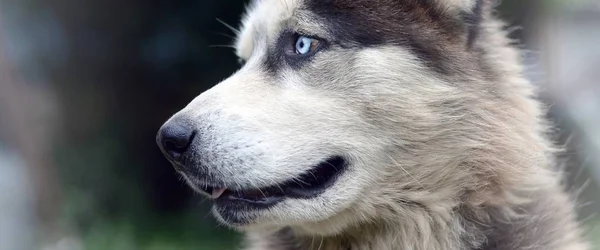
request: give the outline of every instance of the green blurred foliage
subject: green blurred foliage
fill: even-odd
[[[201,227],[195,226],[188,220],[180,218],[163,218],[161,223],[148,227],[141,227],[127,220],[116,220],[97,223],[88,232],[83,239],[83,244],[86,250],[104,250],[108,249],[115,250],[193,250],[234,249],[239,246],[238,239],[239,237],[231,233],[219,231],[214,228],[208,227]]]
[[[57,139],[55,152],[63,197],[60,225],[82,238],[85,249],[128,249],[231,249],[238,244],[239,235],[219,225],[209,213],[210,204],[193,194],[162,155],[155,144],[155,134],[162,123],[194,97],[238,69],[237,60],[231,49],[211,46],[231,43],[233,34],[217,18],[233,25],[237,23],[244,5],[243,1],[186,0],[177,2],[161,1],[103,1],[85,2],[61,0],[54,4],[38,0],[27,0],[27,2],[13,3],[13,8],[23,10],[21,18],[42,26],[52,20],[65,50],[59,60],[51,60],[40,70],[57,91],[63,109],[61,131]],[[45,13],[46,19],[38,19],[39,13]]]

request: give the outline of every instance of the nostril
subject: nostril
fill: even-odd
[[[193,140],[194,134],[192,133],[189,137],[187,134],[183,134],[173,137],[168,137],[165,141],[165,148],[170,151],[172,151],[178,153],[184,153],[188,149],[191,142]]]
[[[194,138],[195,133],[192,129],[176,124],[169,124],[161,129],[159,139],[159,144],[167,154],[168,154],[172,157],[177,157],[182,154],[186,152],[189,148]]]

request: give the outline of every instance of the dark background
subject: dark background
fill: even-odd
[[[103,249],[122,250],[149,249],[227,249],[238,245],[239,236],[220,226],[212,219],[209,210],[210,204],[195,194],[183,183],[155,145],[155,135],[161,124],[195,97],[231,74],[238,68],[237,60],[230,46],[234,33],[216,19],[236,27],[246,1],[179,0],[175,1],[107,0],[103,1],[65,0],[22,0],[18,1],[0,1],[0,118],[0,146],[9,156],[18,158],[23,169],[24,185],[32,191],[22,194],[31,196],[22,203],[32,211],[22,216],[29,226],[14,241],[40,242],[34,244],[22,243],[23,249]],[[537,51],[544,50],[542,23],[560,19],[557,14],[572,7],[554,3],[559,1],[507,0],[499,7],[500,15],[507,19],[511,27],[521,26],[511,34],[522,42],[526,57],[536,65],[534,72],[548,70]],[[578,164],[568,171],[575,173],[570,186],[574,191],[596,186],[590,170],[583,166],[588,147],[584,150],[578,147],[570,154]],[[584,130],[568,114],[568,106],[549,92],[542,95],[550,103],[563,104],[552,107],[554,116],[568,132]],[[587,197],[598,198],[596,191],[587,191]],[[7,196],[18,202],[21,195]],[[540,75],[535,73],[530,76],[537,81]],[[578,177],[582,172],[588,185]],[[592,208],[584,214],[591,214],[598,209]],[[564,143],[568,137],[563,133],[561,139]]]

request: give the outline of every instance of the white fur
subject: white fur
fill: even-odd
[[[248,63],[232,76],[195,99],[180,114],[192,118],[203,130],[205,150],[216,156],[210,158],[213,174],[223,177],[226,185],[241,188],[265,187],[297,177],[331,155],[342,155],[348,158],[351,165],[335,184],[319,197],[305,200],[289,199],[267,210],[251,212],[252,221],[244,225],[230,225],[247,232],[251,241],[249,248],[258,250],[277,249],[410,249],[420,250],[469,249],[484,243],[488,237],[478,226],[509,220],[520,221],[523,216],[516,207],[531,205],[533,195],[547,195],[547,205],[531,207],[560,222],[566,233],[550,230],[545,240],[551,240],[555,249],[586,249],[579,240],[578,231],[567,196],[560,191],[556,175],[551,169],[554,149],[545,137],[546,128],[539,103],[532,99],[533,89],[523,77],[517,53],[500,30],[500,23],[492,20],[485,23],[481,37],[488,46],[484,59],[492,65],[499,79],[489,83],[476,71],[472,76],[448,77],[432,70],[410,51],[400,46],[380,46],[358,50],[350,50],[334,47],[318,53],[308,66],[298,69],[282,66],[275,75],[265,70],[263,63],[281,29],[309,30],[319,35],[321,24],[311,22],[309,13],[305,13],[300,0],[263,0],[253,3],[243,21],[242,29],[236,42],[237,54]],[[472,9],[475,0],[439,0],[440,7],[452,11]],[[287,240],[274,233],[288,227],[292,238]],[[213,214],[224,223],[228,224],[216,207]],[[522,243],[518,249],[539,249]]]
[[[281,27],[281,21],[291,19],[293,12],[303,3],[299,0],[254,0],[248,9],[248,14],[243,17],[241,31],[236,40],[236,54],[241,58],[247,60],[251,55],[257,38],[255,34],[261,34],[265,35],[268,41],[275,40],[273,36],[278,34]]]

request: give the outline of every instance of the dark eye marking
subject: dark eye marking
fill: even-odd
[[[284,65],[286,65],[294,69],[296,69],[309,62],[320,52],[327,48],[328,42],[316,36],[303,34],[289,30],[285,30],[280,35],[274,47],[269,49],[268,55],[265,62],[268,71],[275,72]]]

